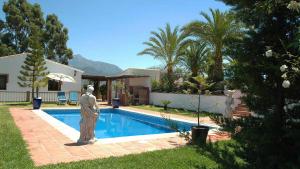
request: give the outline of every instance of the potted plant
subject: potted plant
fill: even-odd
[[[42,103],[42,99],[43,98],[39,97],[39,89],[40,88],[36,87],[36,97],[33,98],[33,109],[40,109]]]
[[[118,108],[120,105],[120,98],[118,96],[118,91],[123,89],[124,88],[124,84],[122,82],[118,81],[115,82],[117,83],[114,83],[113,87],[115,91],[115,96],[112,100],[112,104],[113,108]]]
[[[192,144],[201,145],[206,143],[206,139],[208,134],[209,128],[209,127],[201,125],[200,124],[200,107],[201,91],[205,89],[209,86],[205,81],[205,79],[200,76],[195,76],[197,77],[192,77],[191,80],[186,82],[188,85],[189,86],[197,90],[197,91],[199,95],[197,113],[197,117],[198,121],[197,122],[197,126],[193,126],[191,130],[192,132]]]

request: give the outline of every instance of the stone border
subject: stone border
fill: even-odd
[[[75,142],[76,142],[80,135],[80,133],[75,129],[62,122],[48,114],[40,109],[38,110],[32,110],[35,114],[45,121],[49,123],[49,124],[71,140]]]
[[[162,118],[163,117],[155,114],[152,114],[144,112],[143,113],[141,109],[140,111],[128,109],[121,107],[123,108],[118,108],[125,111],[127,111],[137,113],[146,115],[151,116],[158,117]],[[174,117],[170,117],[171,121],[172,120],[180,121],[190,123],[197,125],[198,124],[194,121],[183,119],[178,118]],[[214,128],[220,128],[220,126],[207,123],[201,123],[201,125],[203,125]]]
[[[75,142],[76,142],[80,135],[79,131],[58,120],[40,109],[38,110],[32,110],[33,112],[60,132],[71,140]],[[178,132],[171,132],[173,133],[155,134],[142,135],[132,136],[128,136],[122,137],[97,139],[96,145],[97,144],[103,144],[118,143],[122,142],[139,141],[144,142],[142,141],[149,140],[163,138],[168,138],[176,136],[180,136]],[[124,110],[124,111],[137,113],[146,115],[151,116],[162,118],[161,116],[153,114],[146,113],[141,110],[139,111],[132,110],[124,108],[119,108],[120,110]],[[216,132],[219,127],[220,126],[204,123],[201,124],[204,125],[215,128],[217,129],[211,129],[209,130],[209,134]],[[170,117],[170,119],[185,122],[196,124],[194,121],[189,120]],[[57,108],[43,108],[46,109],[78,109],[78,107],[74,108],[68,107],[70,108],[55,107]],[[99,109],[111,108],[109,107],[103,107]]]

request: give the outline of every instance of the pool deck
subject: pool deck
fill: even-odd
[[[142,140],[120,142],[106,143],[97,142],[96,144],[84,145],[78,145],[73,141],[59,131],[30,110],[31,109],[19,108],[9,108],[10,111],[17,126],[20,130],[23,137],[27,145],[30,155],[36,166],[39,166],[49,164],[62,163],[74,161],[95,159],[100,158],[105,158],[113,156],[121,156],[129,154],[136,154],[144,152],[157,150],[174,148],[186,145],[186,141],[182,138],[175,135],[165,138],[148,139]],[[225,140],[231,138],[225,133],[210,133],[208,138],[212,141]],[[129,107],[123,107],[123,109],[142,112],[147,114],[160,115],[161,113]],[[169,115],[175,118],[192,121],[197,120],[194,118],[177,115]],[[214,123],[207,118],[201,118],[202,122],[207,123]]]

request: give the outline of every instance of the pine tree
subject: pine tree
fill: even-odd
[[[4,29],[3,32],[6,39],[5,44],[10,47],[14,49],[15,53],[17,54],[25,52],[28,52],[29,38],[31,30],[32,25],[41,30],[43,29],[45,21],[43,17],[43,14],[39,5],[37,4],[31,4],[26,1],[28,0],[10,0],[3,3],[3,11],[5,15]]]
[[[44,51],[44,56],[49,59],[64,64],[68,64],[68,60],[72,58],[73,53],[71,49],[67,47],[68,35],[68,31],[66,27],[59,21],[58,17],[54,14],[47,15],[45,21],[40,5],[36,3],[32,4],[24,0],[9,0],[3,3],[3,11],[5,15],[5,20],[0,20],[0,56],[6,56],[12,54],[17,54],[25,52],[29,52],[29,40],[31,31],[33,24],[41,33],[42,40]]]
[[[245,101],[248,106],[256,115],[245,119],[235,120],[229,125],[236,124],[241,127],[241,131],[234,135],[234,138],[240,142],[243,147],[245,158],[251,168],[277,169],[282,168],[299,168],[300,164],[300,144],[299,140],[300,136],[300,72],[299,74],[300,62],[299,37],[300,17],[300,3],[296,1],[286,0],[254,0],[250,2],[249,0],[223,0],[226,4],[234,6],[232,8],[239,20],[243,22],[247,28],[245,31],[246,35],[243,40],[238,42],[232,41],[231,54],[235,64],[231,67],[233,74],[232,80],[241,88],[246,95]]]
[[[60,22],[58,18],[55,14],[52,14],[47,16],[46,20],[44,37],[45,45],[45,56],[49,59],[65,64],[68,64],[68,60],[73,58],[73,54],[72,50],[67,47],[68,35],[68,29]]]
[[[43,54],[43,48],[41,44],[41,32],[35,27],[29,40],[30,53],[29,53],[25,59],[24,63],[21,67],[22,69],[20,72],[20,76],[18,76],[19,81],[18,83],[20,87],[30,87],[31,89],[32,97],[32,101],[34,98],[34,91],[36,88],[36,97],[38,97],[38,91],[39,87],[42,87],[46,85],[47,79],[47,74],[48,74],[45,60]]]

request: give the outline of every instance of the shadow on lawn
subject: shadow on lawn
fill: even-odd
[[[243,157],[243,153],[244,153],[242,149],[238,144],[237,142],[233,141],[229,141],[223,142],[221,141],[217,143],[209,143],[206,145],[197,147],[197,153],[201,154],[206,156],[217,163],[218,165],[219,166],[215,169],[246,169],[247,167],[247,163],[240,157]],[[200,164],[196,166],[194,166],[198,169],[208,169],[207,166],[204,166]]]

